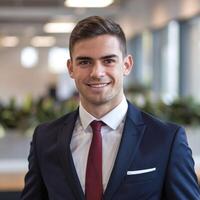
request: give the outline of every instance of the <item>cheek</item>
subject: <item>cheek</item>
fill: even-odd
[[[79,79],[83,79],[87,78],[90,74],[90,73],[89,69],[78,69],[75,73],[76,77]]]
[[[81,72],[80,70],[76,70],[73,72],[73,76],[75,80],[81,80],[84,76],[84,72]]]
[[[118,70],[115,71],[115,69],[112,74],[113,74],[112,77],[113,75],[113,80],[114,78],[116,82],[122,82],[122,81],[124,77],[124,73],[122,69]]]
[[[74,76],[74,80],[77,86],[78,85],[83,85],[86,81],[87,83],[88,75],[84,72],[77,72],[79,73],[75,73]]]

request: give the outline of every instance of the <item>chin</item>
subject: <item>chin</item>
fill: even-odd
[[[109,102],[110,101],[106,98],[94,98],[96,99],[91,98],[87,100],[89,101],[88,102],[92,103],[91,104],[99,106],[97,105],[103,105]]]
[[[104,97],[92,99],[90,99],[90,102],[95,105],[101,105],[110,104],[114,104],[112,103],[116,101],[115,97],[114,99],[113,96],[105,96],[107,97],[102,98]]]

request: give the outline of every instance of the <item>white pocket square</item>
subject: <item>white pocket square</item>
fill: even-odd
[[[147,169],[137,170],[131,171],[127,171],[127,175],[134,175],[147,173],[151,172],[156,171],[156,168],[151,168]]]

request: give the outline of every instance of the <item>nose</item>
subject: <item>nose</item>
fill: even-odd
[[[93,78],[100,78],[104,76],[105,74],[105,69],[103,65],[102,66],[101,62],[96,62],[92,67],[91,74],[89,75]]]

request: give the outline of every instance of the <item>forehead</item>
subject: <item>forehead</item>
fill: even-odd
[[[82,56],[99,57],[111,54],[121,55],[122,53],[120,46],[120,43],[117,37],[116,36],[108,35],[101,35],[99,36],[94,36],[96,37],[81,40],[76,43],[75,44],[73,48],[72,55],[73,57]]]

